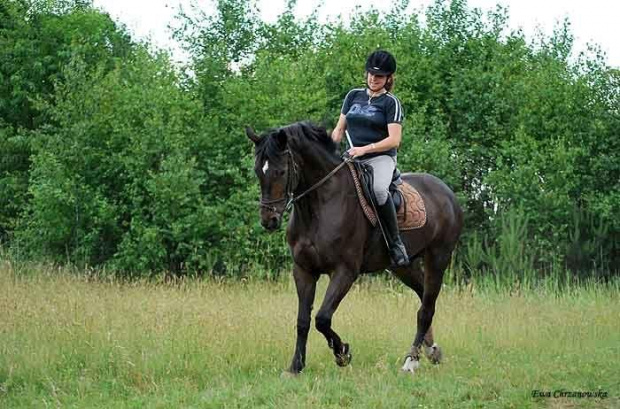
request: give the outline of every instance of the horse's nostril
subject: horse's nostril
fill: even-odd
[[[276,229],[278,226],[278,218],[274,216],[269,219],[268,228],[272,230]]]
[[[277,216],[272,216],[266,219],[263,219],[261,223],[265,229],[272,231],[278,228],[279,226],[279,220]]]

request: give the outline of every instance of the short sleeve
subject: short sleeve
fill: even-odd
[[[393,94],[388,94],[389,98],[386,107],[386,118],[387,124],[396,123],[402,123],[404,116],[401,104],[399,100]]]
[[[351,106],[352,100],[353,102],[354,95],[357,90],[358,89],[354,89],[350,91],[349,91],[345,97],[344,100],[341,110],[341,114],[345,115],[347,114]]]

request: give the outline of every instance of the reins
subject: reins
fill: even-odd
[[[350,156],[346,155],[343,161],[323,178],[299,195],[295,196],[293,192],[293,181],[290,170],[292,164],[292,167],[295,179],[297,178],[297,171],[298,167],[290,150],[285,151],[289,156],[289,172],[287,176],[287,183],[285,196],[279,199],[267,200],[260,200],[260,206],[276,213],[281,213],[277,211],[276,207],[270,205],[286,201],[287,202],[281,214],[282,215],[288,211],[289,211],[293,204],[322,185],[343,167],[353,159]]]

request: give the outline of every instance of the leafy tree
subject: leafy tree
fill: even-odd
[[[9,234],[15,227],[20,212],[27,203],[32,136],[31,132],[49,123],[50,119],[41,106],[53,100],[54,84],[63,81],[62,68],[73,58],[80,57],[88,67],[92,68],[101,64],[108,69],[113,68],[115,62],[131,54],[132,45],[128,34],[107,15],[93,9],[88,1],[68,1],[1,0],[0,8],[0,150],[2,157],[0,164],[0,240],[7,239]]]
[[[46,108],[54,124],[37,133],[36,153],[34,157],[30,193],[32,198],[17,236],[23,249],[33,255],[79,263],[96,264],[112,260],[118,268],[133,271],[168,269],[178,271],[208,247],[202,232],[205,224],[211,223],[200,188],[204,175],[197,168],[191,141],[196,138],[200,115],[199,104],[177,87],[178,79],[165,56],[151,57],[143,49],[111,71],[102,68],[91,74],[82,59],[76,59],[62,71],[67,81],[57,86],[55,103]]]

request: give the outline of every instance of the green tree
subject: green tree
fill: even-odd
[[[128,271],[181,270],[183,264],[200,263],[200,257],[209,247],[204,234],[205,226],[214,222],[209,216],[200,187],[205,175],[196,168],[195,152],[191,148],[198,135],[200,112],[197,102],[179,89],[177,75],[164,55],[152,57],[143,49],[111,71],[102,68],[92,73],[81,59],[76,59],[62,71],[67,81],[57,86],[55,103],[46,108],[54,123],[38,133],[29,192],[32,197],[17,235],[21,248],[32,256],[79,263],[96,264],[112,261],[117,268]]]
[[[50,118],[41,107],[53,100],[54,85],[64,80],[62,72],[64,66],[73,58],[80,57],[90,69],[102,65],[109,69],[113,68],[115,62],[129,55],[133,47],[128,34],[107,15],[93,9],[88,1],[68,1],[1,0],[0,5],[0,171],[0,241],[7,239],[15,227],[17,219],[28,201],[28,190],[32,135],[31,131],[38,129],[50,122]]]

